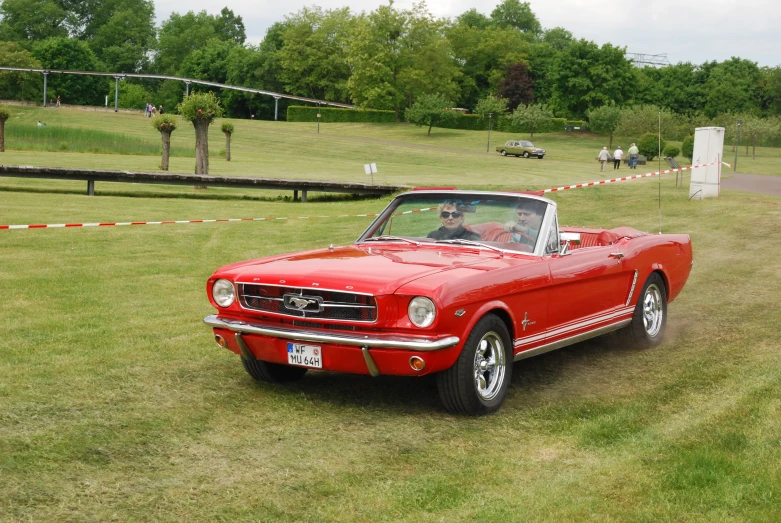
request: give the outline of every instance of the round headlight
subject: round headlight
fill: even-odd
[[[430,326],[433,322],[436,316],[436,309],[432,300],[425,297],[416,297],[411,300],[408,309],[409,318],[415,326],[422,328]]]
[[[228,307],[235,301],[235,293],[233,283],[226,279],[219,279],[213,284],[212,291],[212,296],[217,304],[222,307]]]

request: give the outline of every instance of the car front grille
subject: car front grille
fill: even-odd
[[[365,322],[374,322],[377,318],[377,307],[375,298],[368,295],[308,288],[274,286],[261,284],[238,283],[239,301],[243,308],[299,318],[323,320],[339,320]]]

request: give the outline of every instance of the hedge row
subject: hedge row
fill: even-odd
[[[292,122],[317,122],[317,113],[321,113],[321,117],[320,121],[324,123],[352,122],[391,123],[396,122],[396,116],[394,111],[382,110],[363,110],[322,107],[319,110],[317,107],[297,106],[289,106],[287,109],[287,121]]]
[[[349,122],[359,122],[392,123],[396,121],[395,111],[385,110],[361,110],[324,107],[319,109],[322,123]],[[473,114],[463,115],[451,122],[436,126],[453,129],[480,131],[488,129],[488,120]],[[287,110],[287,122],[313,122],[317,121],[318,108],[302,106],[289,106]],[[566,125],[572,125],[587,129],[587,124],[582,121],[569,121],[563,118],[554,118],[535,129],[535,133],[558,132],[564,131]],[[514,125],[510,117],[504,116],[494,120],[492,127],[496,131],[512,133],[530,133],[530,128],[526,125]]]

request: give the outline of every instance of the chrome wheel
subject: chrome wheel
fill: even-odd
[[[653,338],[659,334],[663,321],[664,314],[662,293],[656,284],[650,284],[647,288],[643,298],[642,310],[644,327],[648,336]]]
[[[505,350],[501,337],[496,333],[492,331],[485,334],[481,339],[478,344],[474,359],[474,377],[476,390],[481,399],[488,401],[496,397],[502,388],[506,371]]]
[[[506,156],[507,154],[506,150],[502,150],[501,153],[502,156]]]

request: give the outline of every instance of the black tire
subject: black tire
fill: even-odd
[[[525,158],[529,158],[530,157],[530,153],[527,151],[526,150],[523,154],[524,159]]]
[[[504,150],[501,150],[501,155],[503,156],[507,156],[507,154],[506,150],[502,149]]]
[[[543,159],[544,155],[540,155],[539,157],[538,155],[538,159],[541,159],[539,160]]]
[[[634,311],[631,323],[626,327],[621,329],[618,333],[622,343],[641,349],[649,348],[657,345],[661,342],[665,332],[667,316],[667,292],[663,281],[658,273],[652,273],[647,279],[642,288]]]
[[[460,354],[453,366],[437,375],[437,382],[440,398],[446,410],[452,413],[472,415],[484,415],[498,410],[506,397],[512,375],[513,359],[513,349],[507,326],[496,315],[488,314],[479,320],[468,337]]]
[[[307,368],[281,364],[272,363],[260,360],[250,361],[242,357],[242,363],[246,371],[251,377],[260,382],[279,383],[284,383],[296,381],[302,378],[307,372]]]

